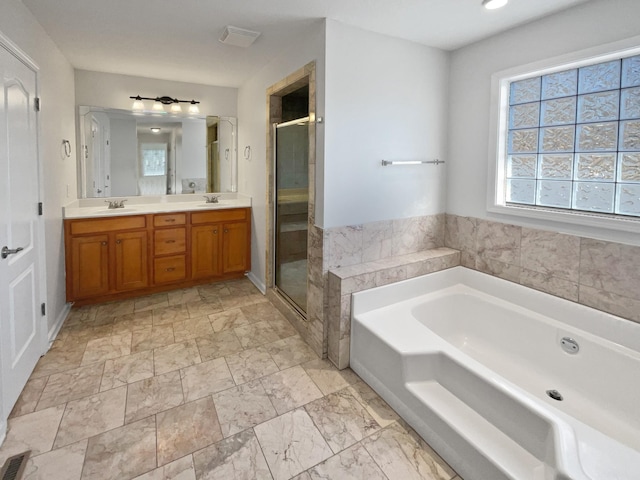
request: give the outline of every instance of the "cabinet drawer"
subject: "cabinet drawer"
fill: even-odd
[[[70,233],[73,235],[97,233],[135,229],[139,229],[146,228],[146,216],[120,216],[116,217],[99,219],[94,218],[83,220],[70,220]]]
[[[247,220],[248,209],[224,209],[220,210],[203,212],[193,212],[191,215],[191,223],[194,225],[212,223],[230,221],[243,220]]]
[[[173,213],[171,214],[166,214],[154,215],[154,227],[158,227],[180,225],[184,225],[186,222],[186,213]]]
[[[186,259],[185,255],[176,255],[176,256],[157,258],[154,261],[154,280],[156,284],[173,282],[183,280],[186,278]]]
[[[183,227],[179,228],[165,229],[155,230],[154,235],[154,255],[165,255],[185,252],[186,246],[186,229]]]

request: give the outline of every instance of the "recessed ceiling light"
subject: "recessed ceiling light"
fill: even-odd
[[[162,128],[156,127],[151,127],[150,129],[152,133],[156,134],[160,133],[161,129]]]
[[[483,6],[488,9],[495,9],[500,8],[504,6],[508,3],[508,0],[483,0],[482,3]]]

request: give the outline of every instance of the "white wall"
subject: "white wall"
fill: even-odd
[[[63,205],[76,198],[76,155],[73,147],[70,159],[63,155],[62,140],[67,138],[75,148],[74,72],[72,67],[20,0],[1,0],[0,5],[0,30],[32,58],[39,67],[38,81],[42,107],[39,117],[39,149],[43,170],[42,182],[44,189],[44,204],[46,251],[47,314],[48,326],[50,333],[66,314],[62,209]]]
[[[319,22],[307,30],[305,36],[294,43],[276,59],[254,75],[238,91],[238,137],[239,167],[238,173],[239,185],[239,192],[252,196],[252,280],[264,286],[266,273],[265,262],[266,238],[266,128],[267,124],[266,91],[269,87],[310,62],[316,60],[316,106],[319,117],[324,115],[324,22]],[[316,161],[321,162],[322,154],[323,130],[319,125],[316,136],[318,147],[316,151]],[[251,146],[251,156],[249,160],[244,159],[245,146]],[[316,190],[322,190],[317,187],[320,179],[316,178]]]
[[[453,52],[451,58],[450,80],[449,155],[447,194],[447,212],[458,215],[485,218],[491,217],[515,223],[622,241],[628,240],[628,235],[539,221],[525,221],[486,213],[487,171],[488,161],[491,75],[502,70],[570,53],[635,36],[640,34],[640,2],[636,0],[594,0],[585,4],[512,30]]]
[[[202,115],[216,115],[237,116],[237,88],[211,86],[163,80],[82,70],[75,70],[75,101],[77,105],[97,106],[130,110],[133,101],[128,97],[138,95],[146,97],[164,96],[165,95],[184,100],[194,99],[201,102],[199,106]],[[183,103],[183,110],[188,106]]]
[[[446,141],[448,54],[444,51],[347,26],[335,21],[327,21],[326,68],[326,98],[324,174],[324,217],[316,217],[324,228],[440,213],[444,211],[445,166],[421,165],[382,167],[381,160],[428,160],[437,158],[447,160]]]

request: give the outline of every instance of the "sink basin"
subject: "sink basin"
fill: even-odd
[[[138,211],[134,208],[117,208],[115,209],[106,209],[95,212],[96,215],[112,215],[119,214],[134,213]]]

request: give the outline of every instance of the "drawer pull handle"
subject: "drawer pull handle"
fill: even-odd
[[[224,229],[224,233],[228,233],[228,229]]]
[[[213,231],[214,234],[217,234],[218,232],[217,228],[216,230]]]
[[[175,218],[168,218],[170,219],[165,219],[165,222],[167,222],[171,223],[176,221]]]
[[[101,244],[102,246],[106,246],[107,245],[107,241],[102,241]]]
[[[166,269],[167,272],[171,272],[175,270],[175,267],[170,267]]]
[[[117,240],[116,243],[116,244],[120,245],[118,244],[121,244],[121,240]]]
[[[171,244],[171,243],[175,243],[175,240],[167,240],[166,243]]]

